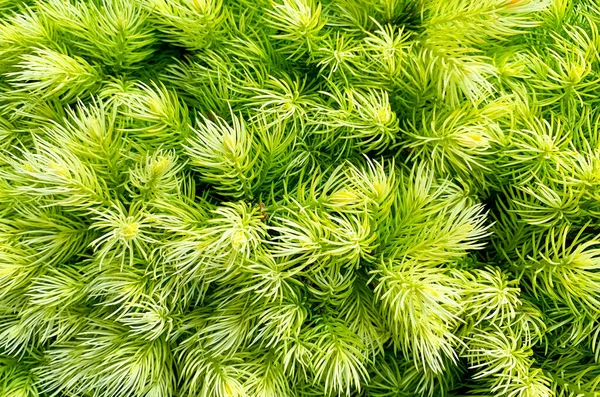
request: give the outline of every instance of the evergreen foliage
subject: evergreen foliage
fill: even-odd
[[[591,0],[0,0],[0,397],[294,397],[327,396],[409,397],[413,396],[600,397],[600,4]]]

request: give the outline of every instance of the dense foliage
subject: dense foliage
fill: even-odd
[[[0,397],[207,397],[410,396],[600,397],[600,4],[592,0],[0,0]]]

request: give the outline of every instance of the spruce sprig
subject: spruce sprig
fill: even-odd
[[[600,75],[599,40],[600,7],[595,1],[535,0],[131,0],[0,0],[0,396],[21,397],[123,397],[444,396],[559,397],[600,396],[600,293],[598,237],[600,162],[600,128],[596,87]]]

